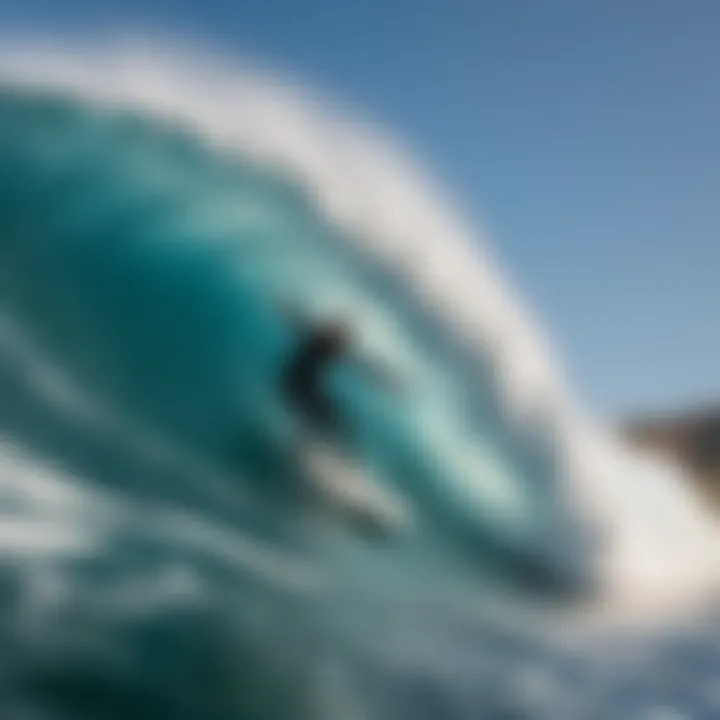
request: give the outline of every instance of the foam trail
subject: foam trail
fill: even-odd
[[[475,233],[468,231],[428,177],[376,130],[257,70],[244,70],[207,53],[138,38],[71,50],[47,42],[10,43],[0,53],[0,429],[6,440],[1,551],[15,560],[7,584],[35,599],[28,606],[42,639],[30,631],[21,603],[11,606],[7,627],[24,628],[17,650],[75,657],[82,679],[18,664],[16,686],[66,706],[75,718],[93,709],[66,689],[78,681],[87,691],[87,661],[109,670],[98,682],[107,695],[120,685],[140,691],[128,668],[158,668],[150,673],[152,690],[125,701],[148,717],[417,717],[417,709],[405,704],[423,688],[402,688],[413,667],[427,666],[431,685],[449,693],[430,717],[451,717],[477,677],[458,680],[458,668],[476,667],[490,647],[510,662],[533,652],[564,658],[535,638],[536,627],[493,640],[488,604],[514,601],[527,612],[543,598],[589,595],[600,614],[619,623],[619,609],[676,609],[687,601],[710,603],[720,578],[720,536],[716,523],[675,470],[633,455],[580,412],[556,369],[545,339],[503,280],[490,253]],[[367,492],[337,494],[329,509],[307,492],[315,466],[297,465],[297,423],[276,389],[293,336],[277,305],[289,302],[307,314],[351,314],[359,333],[360,351],[404,378],[405,392],[393,396],[343,367],[330,379],[330,389],[354,426],[357,442],[352,476]],[[357,497],[394,497],[409,521],[381,543],[367,543]],[[201,637],[222,673],[232,666],[257,690],[239,697],[230,680],[210,698],[200,693],[190,659]],[[176,653],[186,662],[168,682],[153,659],[153,643],[186,642]],[[618,688],[579,698],[599,710]],[[130,660],[119,651],[129,632],[139,637]],[[560,700],[550,692],[550,717],[562,717]],[[67,615],[67,637],[53,619],[59,608]],[[654,685],[633,695],[654,702]],[[89,647],[74,645],[73,632],[90,639]],[[28,540],[45,527],[47,543]],[[311,663],[302,648],[320,647]]]

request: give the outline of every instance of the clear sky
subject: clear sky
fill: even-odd
[[[338,91],[403,137],[438,175],[467,215],[481,220],[490,233],[507,271],[552,335],[577,390],[602,413],[662,408],[720,398],[720,0],[295,0],[24,0],[16,3],[0,0],[0,28],[112,27],[119,21],[193,33],[230,49],[275,60],[324,90]]]

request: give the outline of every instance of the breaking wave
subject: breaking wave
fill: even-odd
[[[698,714],[720,700],[711,677],[720,665],[720,642],[710,619],[720,574],[720,530],[675,470],[632,454],[581,412],[566,389],[541,333],[516,301],[481,238],[467,229],[428,177],[376,130],[257,70],[243,70],[208,53],[136,41],[71,50],[25,41],[0,52],[0,509],[0,535],[3,651],[9,670],[0,703],[5,718],[32,711],[54,718],[386,718],[521,717],[635,717],[667,704]],[[352,457],[331,453],[326,464],[308,461],[306,430],[278,390],[281,371],[298,339],[284,308],[310,318],[342,316],[354,330],[360,354],[401,380],[391,391],[348,365],[331,373],[328,388],[354,434]],[[682,611],[683,630],[637,629],[637,614],[655,618]]]

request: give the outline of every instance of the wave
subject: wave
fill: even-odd
[[[484,240],[468,229],[428,176],[378,131],[298,89],[205,52],[135,39],[68,50],[42,42],[8,43],[0,55],[0,361],[3,495],[0,552],[13,561],[5,582],[14,598],[2,626],[22,660],[6,708],[22,707],[22,688],[83,717],[100,712],[98,696],[116,698],[117,712],[174,717],[414,717],[426,684],[446,688],[450,699],[428,701],[427,717],[450,717],[483,665],[491,678],[504,667],[504,693],[485,684],[484,708],[505,700],[537,654],[566,669],[569,656],[552,610],[580,600],[581,627],[605,612],[617,629],[619,607],[647,613],[691,600],[711,605],[720,580],[720,529],[676,470],[629,452],[581,411],[565,386],[543,336],[500,274]],[[358,353],[400,380],[391,390],[349,365],[330,374],[329,389],[353,433],[351,460],[332,449],[307,461],[307,430],[278,390],[282,370],[298,337],[285,309],[307,318],[343,317],[355,331]],[[618,660],[593,653],[606,672]],[[571,640],[590,654],[577,626]],[[474,669],[462,682],[456,676],[462,666]],[[62,669],[53,652],[74,661]],[[384,534],[368,536],[368,520]],[[412,668],[427,667],[427,684]],[[197,668],[192,657],[214,658]]]

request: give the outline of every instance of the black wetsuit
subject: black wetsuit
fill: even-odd
[[[341,328],[334,326],[323,326],[312,332],[304,338],[286,367],[283,380],[283,391],[296,410],[318,431],[335,435],[342,430],[344,425],[340,412],[331,398],[325,393],[322,383],[330,365],[345,354],[348,344],[348,338]]]

